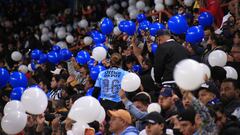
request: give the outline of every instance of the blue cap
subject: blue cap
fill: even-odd
[[[168,87],[166,88],[162,88],[164,89],[160,92],[160,96],[167,97],[172,97],[172,95],[173,89]]]

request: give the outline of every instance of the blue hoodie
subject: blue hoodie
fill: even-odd
[[[120,135],[138,135],[139,133],[139,132],[136,127],[130,126],[126,128]]]

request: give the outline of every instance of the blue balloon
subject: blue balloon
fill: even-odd
[[[94,66],[95,62],[95,60],[94,59],[90,59],[87,64],[88,64],[88,68],[90,69]]]
[[[136,30],[136,24],[132,21],[127,21],[127,25],[126,26],[125,31],[129,36],[133,36]]]
[[[60,53],[54,51],[50,51],[47,55],[48,55],[48,61],[51,63],[56,64],[60,62],[61,60],[61,58]]]
[[[20,101],[21,99],[21,97],[25,89],[24,87],[16,87],[15,89],[14,87],[10,95],[10,99],[12,100],[16,100]]]
[[[61,57],[63,61],[69,60],[72,56],[72,53],[67,49],[61,49],[60,52]]]
[[[9,81],[11,86],[14,88],[18,87],[22,87],[26,88],[28,84],[28,81],[25,75],[26,74],[24,74],[20,72],[12,72],[10,76],[10,77]]]
[[[146,20],[142,21],[139,25],[139,30],[142,30],[147,31],[149,28],[151,24],[150,22],[151,21]]]
[[[108,18],[103,18],[103,19],[100,25],[100,28],[103,34],[107,35],[111,33],[113,31],[114,27],[114,25],[112,21]]]
[[[32,61],[30,64],[31,67],[34,72],[37,68],[35,62],[36,61]]]
[[[140,23],[145,20],[146,20],[146,16],[143,14],[138,14],[137,17],[137,21]]]
[[[92,30],[90,33],[90,36],[94,36],[95,35],[100,34],[100,32],[96,30]]]
[[[124,20],[120,22],[118,26],[119,30],[122,32],[126,33],[130,36],[134,35],[134,34],[136,30],[136,26],[134,22],[132,21],[128,21]]]
[[[90,59],[90,55],[87,51],[83,51],[83,50],[79,52],[78,51],[76,58],[77,63],[79,63],[81,65],[87,64],[87,63]]]
[[[39,59],[41,54],[42,54],[42,50],[41,52],[39,49],[36,49],[32,50],[31,54],[31,58],[35,60],[38,60]]]
[[[201,42],[204,37],[204,31],[202,27],[203,26],[192,26],[194,27],[190,27],[187,31],[186,36],[186,41],[192,44],[198,43]]]
[[[204,27],[209,26],[211,26],[213,24],[214,20],[214,19],[213,15],[209,12],[203,12],[199,15],[198,20],[199,24]]]
[[[92,67],[90,71],[90,75],[91,79],[95,81],[97,79],[100,72],[106,70],[106,68],[102,66],[98,65],[97,65],[93,67]]]
[[[120,22],[118,26],[118,27],[121,32],[127,32],[125,31],[128,24],[126,23],[129,23],[125,20],[124,20]]]
[[[186,33],[187,29],[188,29],[188,25],[185,17],[181,15],[177,15],[172,17],[168,20],[168,27],[172,33],[177,34],[181,34]]]
[[[137,65],[133,65],[132,70],[133,72],[141,74],[142,72],[142,67],[140,65],[136,64]]]
[[[10,76],[8,71],[4,68],[0,68],[0,88],[4,87],[5,85],[6,87],[6,83],[7,84],[9,80],[9,76]]]
[[[97,33],[92,33],[91,36],[95,44],[100,43],[102,43],[106,41],[106,36],[99,32]]]
[[[160,23],[155,22],[154,24],[153,22],[150,26],[150,30],[149,31],[151,36],[156,36],[156,35],[159,30],[163,30],[166,29],[164,25],[161,23]]]
[[[58,52],[62,49],[57,45],[53,45],[52,47],[52,51]]]
[[[37,61],[38,64],[42,64],[47,62],[47,54],[42,53]]]
[[[154,55],[155,55],[157,50],[158,46],[156,43],[152,43],[151,46],[151,50]]]

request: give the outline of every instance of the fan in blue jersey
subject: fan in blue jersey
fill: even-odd
[[[123,76],[127,74],[128,72],[118,67],[122,66],[121,65],[121,55],[117,53],[113,53],[111,57],[110,62],[111,67],[110,68],[99,73],[98,77],[95,84],[95,90],[93,91],[100,91],[100,95],[101,103],[106,110],[111,109],[116,109],[121,108],[119,104],[121,104],[121,100],[118,94],[121,89],[121,83]]]

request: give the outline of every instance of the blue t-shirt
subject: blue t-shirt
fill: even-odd
[[[97,87],[101,88],[100,98],[109,100],[115,102],[120,102],[121,100],[118,94],[121,88],[121,82],[124,75],[128,74],[128,72],[120,68],[116,68],[114,67],[109,69],[108,69],[99,73],[98,77],[95,84],[95,87]]]

